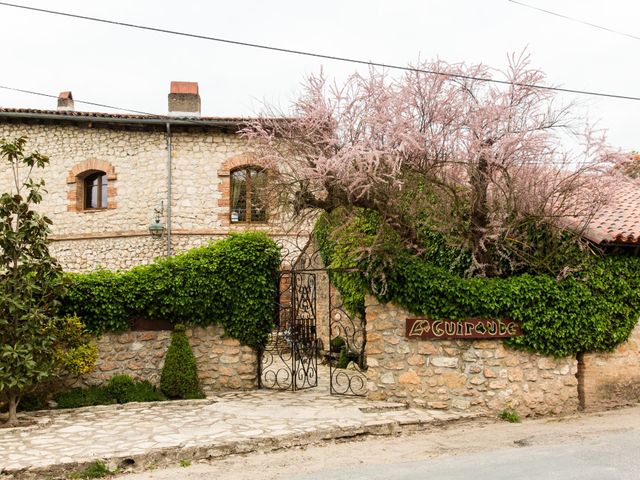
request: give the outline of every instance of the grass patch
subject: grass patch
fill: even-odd
[[[103,478],[117,473],[117,471],[111,471],[105,463],[101,461],[96,461],[83,469],[73,473],[68,476],[68,480],[81,480],[88,479]]]
[[[506,409],[502,411],[501,411],[499,415],[499,418],[510,423],[520,423],[521,421],[520,414],[519,416],[518,412],[512,409]]]

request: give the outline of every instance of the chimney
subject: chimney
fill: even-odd
[[[71,91],[66,91],[60,93],[58,97],[57,110],[60,111],[74,111],[74,102]]]
[[[170,116],[200,117],[201,104],[197,82],[187,82],[171,81],[170,92],[168,96],[168,108]]]

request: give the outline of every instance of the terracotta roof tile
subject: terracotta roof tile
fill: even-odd
[[[610,243],[633,244],[640,244],[640,183],[629,181],[623,181],[618,184],[610,202],[598,211],[590,221],[582,235],[588,239],[598,244]]]
[[[180,120],[182,117],[160,115],[142,114],[126,114],[98,112],[72,111],[49,110],[18,108],[6,108],[0,107],[0,116],[4,113],[16,113],[50,115],[54,115],[62,117],[86,117],[123,119],[142,120],[147,119]],[[220,121],[234,122],[241,123],[250,121],[256,119],[251,117],[202,117],[184,117],[184,119],[196,123],[199,121],[203,122]]]

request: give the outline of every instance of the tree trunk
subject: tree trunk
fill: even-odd
[[[9,415],[7,423],[9,425],[18,425],[17,409],[18,403],[18,399],[16,395],[13,394],[9,396]]]
[[[478,273],[482,276],[491,276],[494,271],[490,250],[484,239],[489,222],[488,207],[489,163],[484,153],[479,158],[477,166],[472,173],[471,178],[471,182],[473,198],[471,216],[472,254],[478,265]]]

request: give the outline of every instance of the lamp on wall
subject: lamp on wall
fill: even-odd
[[[164,229],[164,225],[162,223],[161,218],[163,214],[163,202],[161,201],[159,208],[154,208],[154,219],[149,226],[149,231],[152,237],[161,237],[163,233]]]

